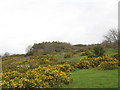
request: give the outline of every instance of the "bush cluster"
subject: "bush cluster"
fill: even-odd
[[[19,73],[21,72],[15,71],[7,72],[2,74],[2,87],[5,88],[54,88],[59,87],[64,84],[69,84],[72,80],[68,77],[70,77],[70,73],[69,72],[74,69],[73,67],[68,64],[62,64],[60,65],[54,65],[52,66],[50,65],[46,67],[39,66],[38,68],[33,69],[29,70],[24,73]]]
[[[98,66],[97,68],[100,70],[106,70],[117,69],[118,67],[118,62],[114,61],[116,62],[111,62],[113,61],[109,62],[105,61],[103,62],[99,65]]]
[[[70,78],[70,71],[73,71],[79,69],[83,69],[96,68],[100,70],[112,69],[116,69],[117,68],[119,63],[116,57],[105,56],[97,57],[86,57],[81,59],[80,61],[74,62],[68,60],[64,61],[59,61],[57,56],[48,54],[49,55],[28,56],[30,57],[23,56],[17,57],[5,57],[3,60],[3,66],[2,83],[2,87],[5,88],[57,88],[65,84],[68,84],[73,81]],[[94,54],[90,51],[85,51],[84,55],[90,56]],[[71,57],[72,53],[66,53],[66,58],[64,54],[65,59]]]
[[[18,58],[10,57],[4,58],[2,63],[3,65],[2,69],[3,67],[3,72],[10,71],[16,71],[16,70],[20,72],[23,72],[28,70],[29,69],[37,68],[37,67],[41,65],[50,64],[56,62],[58,58],[56,57],[58,56],[47,54],[49,55],[40,55],[36,56],[22,57],[16,57]]]
[[[95,46],[93,49],[93,51],[96,57],[103,56],[105,51],[104,51],[103,47],[99,46]]]
[[[85,50],[85,51],[81,53],[81,57],[82,56],[94,57],[95,56],[94,53],[89,50]]]
[[[80,61],[76,64],[76,66],[77,68],[82,69],[88,69],[92,67],[92,63],[88,60],[82,60]]]
[[[118,67],[118,63],[119,63],[117,59],[109,56],[104,56],[100,57],[96,57],[88,58],[84,58],[78,62],[76,63],[76,67],[82,69],[94,68],[103,69],[114,69]]]

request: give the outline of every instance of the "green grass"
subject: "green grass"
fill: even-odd
[[[118,50],[113,48],[109,48],[105,50],[105,52],[106,50],[105,55],[109,55],[110,56],[115,54],[118,53]]]
[[[64,55],[62,54],[57,54],[58,58],[59,56],[59,61],[70,61],[74,62],[81,61],[79,60],[85,57],[88,57],[86,56],[81,56],[81,52],[79,53],[76,54],[76,55],[69,58],[64,58]]]
[[[77,55],[69,58],[64,58],[64,54],[57,54],[57,56],[58,56],[60,61],[67,61],[65,60],[76,62],[85,57],[88,57],[86,56],[81,56],[81,52],[80,52],[76,54]],[[110,55],[108,56],[114,55],[119,52],[117,51],[119,50],[112,48],[107,48],[109,49],[105,49],[105,55]]]
[[[73,81],[72,83],[68,85],[65,85],[61,88],[117,88],[118,86],[118,72],[117,68],[116,70],[104,70],[88,69],[81,69],[83,70],[79,70],[72,72],[72,76],[70,77],[74,80]]]
[[[66,61],[67,60],[75,62],[79,61],[81,57],[79,56],[72,56],[74,57],[64,59],[61,61]]]

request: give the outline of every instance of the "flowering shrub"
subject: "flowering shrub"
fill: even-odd
[[[49,55],[45,55],[33,56],[26,57],[20,56],[22,57],[8,57],[3,59],[2,65],[3,67],[2,66],[3,72],[5,72],[8,71],[6,72],[11,71],[16,71],[16,70],[20,72],[24,72],[28,70],[28,69],[32,69],[36,68],[40,65],[48,64],[56,62],[58,60],[57,56],[48,54]]]
[[[5,58],[3,61],[3,69],[4,73],[2,75],[2,83],[0,82],[1,83],[3,88],[57,88],[64,84],[68,84],[73,81],[70,78],[70,71],[73,71],[79,68],[80,69],[97,68],[101,70],[109,69],[113,69],[117,68],[118,64],[119,63],[117,59],[109,56],[95,57],[90,57],[92,58],[87,57],[83,58],[78,62],[73,62],[75,63],[68,61],[58,61],[57,57],[53,55],[42,55],[38,56],[21,57],[15,58]]]
[[[64,64],[62,65],[54,65],[52,66],[50,65],[46,67],[39,66],[38,68],[33,69],[29,70],[24,73],[21,73],[17,71],[14,71],[3,73],[2,78],[3,79],[2,82],[2,87],[5,88],[52,88],[59,87],[64,84],[69,84],[72,80],[69,78],[70,76],[69,70],[70,71],[75,68],[73,68],[73,67],[68,64]]]
[[[84,56],[93,57],[94,56],[94,52],[93,54],[90,50],[86,50],[80,54],[82,55],[80,56]]]
[[[109,62],[105,61],[103,62],[99,65],[98,66],[97,68],[100,70],[105,70],[110,69],[108,70],[113,69],[119,68],[118,67],[118,62],[116,61],[112,62],[112,61]]]
[[[98,69],[103,69],[101,70],[110,69],[114,69],[118,68],[119,61],[115,58],[107,56],[103,56],[103,57],[100,58],[100,56],[98,60],[101,62],[98,66]]]
[[[118,59],[119,56],[120,58],[120,55],[117,53],[112,54],[114,55],[110,55],[113,57],[117,59]]]
[[[76,63],[76,67],[80,69],[81,69],[84,68],[82,69],[94,68],[98,67],[98,69],[113,69],[117,67],[119,62],[118,61],[117,59],[112,57],[107,56],[103,56],[101,57],[96,57],[88,58],[84,58],[78,62]]]
[[[63,61],[59,61],[53,64],[69,64],[71,68],[72,66],[73,69],[71,71],[77,70],[75,69],[76,67],[76,62],[70,61],[71,60],[67,60]]]
[[[69,72],[75,70],[75,68],[69,64],[63,64],[59,65],[54,65],[58,67],[55,69],[59,69],[64,72]]]
[[[101,56],[103,57],[98,57],[94,58],[96,57],[92,58],[92,62],[94,65],[96,67],[102,63],[103,62],[108,62],[106,63],[113,62],[117,62],[118,64],[118,60],[115,58],[108,56]]]
[[[91,62],[87,61],[83,60],[85,61],[79,61],[81,62],[77,63],[77,68],[82,69],[87,69],[91,67],[90,64],[90,63]]]

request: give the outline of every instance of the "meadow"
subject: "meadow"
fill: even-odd
[[[82,70],[78,70],[74,72],[73,72],[71,77],[73,80],[73,82],[68,85],[65,85],[61,88],[118,88],[118,71],[117,69],[113,70],[104,70],[88,69],[84,69]]]

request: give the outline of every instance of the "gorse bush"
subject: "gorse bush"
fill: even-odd
[[[37,67],[41,65],[50,64],[56,62],[57,62],[58,59],[57,56],[48,54],[49,55],[40,55],[36,56],[22,57],[18,57],[16,58],[12,57],[4,58],[2,64],[3,68],[2,66],[3,70],[3,72],[10,71],[16,71],[16,70],[20,72],[23,72],[28,70],[29,69],[37,68]]]
[[[117,62],[118,64],[118,60],[115,58],[108,56],[104,56],[100,57],[91,58],[92,60],[92,62],[94,65],[96,67],[102,63],[103,62]]]
[[[89,50],[85,50],[85,51],[81,53],[81,57],[82,56],[94,57],[95,56],[94,53]]]
[[[112,55],[112,57],[118,59],[119,61],[120,57],[120,53],[115,53],[117,54]]]
[[[3,73],[2,78],[3,79],[2,82],[2,87],[5,88],[52,88],[59,87],[64,84],[69,84],[72,80],[68,77],[70,77],[70,73],[69,72],[74,69],[73,67],[68,64],[64,64],[62,65],[54,65],[52,66],[50,65],[46,67],[42,67],[40,66],[37,68],[29,70],[24,73],[21,73],[17,71],[14,71]]]
[[[97,68],[100,70],[109,70],[118,68],[118,62],[116,61],[112,62],[114,61],[106,62],[108,61],[106,61],[102,62],[100,65],[99,64]]]
[[[98,57],[93,60],[93,62],[97,67],[97,68],[102,70],[111,69],[116,69],[117,68],[119,63],[117,59],[112,57],[106,56],[101,56],[103,57]],[[97,64],[96,65],[96,63],[97,63]]]
[[[92,67],[92,63],[90,61],[86,60],[83,60],[79,61],[76,65],[77,68],[82,69],[88,69]]]
[[[80,56],[86,56],[91,54],[90,50],[86,50],[80,54],[82,55]]]
[[[105,69],[116,69],[116,67],[117,67],[119,63],[117,59],[109,56],[101,56],[103,57],[98,57],[86,58],[88,57],[84,58],[78,62],[76,63],[76,67],[82,69],[82,68],[85,69],[92,68]]]
[[[119,62],[118,62],[117,58],[108,56],[90,57],[89,56],[94,54],[91,54],[91,51],[87,52],[87,50],[84,55],[88,55],[84,57],[82,57],[79,61],[75,61],[75,62],[69,60],[69,57],[71,57],[72,53],[66,53],[66,55],[68,59],[63,61],[59,59],[57,55],[51,55],[49,54],[45,55],[29,56],[11,57],[7,57],[3,58],[3,62],[2,60],[3,66],[2,83],[2,87],[5,88],[58,88],[65,84],[68,84],[72,82],[72,79],[70,79],[70,72],[75,70],[82,69],[97,68],[98,70],[115,69],[118,67]],[[64,57],[63,55],[62,57]]]
[[[95,46],[93,49],[93,51],[96,57],[103,56],[105,51],[104,51],[103,47],[99,46]]]

